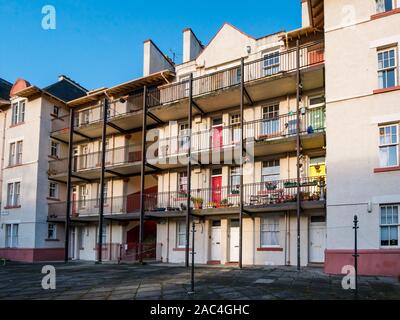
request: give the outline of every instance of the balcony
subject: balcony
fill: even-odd
[[[198,158],[202,164],[210,164],[212,159],[219,159],[221,162],[228,157],[232,159],[234,150],[239,148],[240,138],[241,134],[240,123],[228,126],[223,126],[209,130],[194,132],[191,136],[185,135],[163,138],[158,141],[158,156],[147,160],[163,169],[178,167],[181,165],[176,160],[181,156],[187,156],[188,149],[191,140],[191,152],[194,158]],[[297,116],[295,112],[268,119],[261,119],[250,121],[244,123],[244,135],[247,145],[254,143],[254,157],[290,152],[296,150],[297,120]],[[303,151],[322,148],[325,144],[325,129],[326,125],[325,116],[325,107],[319,107],[304,110],[306,111],[300,115],[300,132]],[[218,157],[214,156],[218,153]]]
[[[243,185],[243,197],[245,209],[249,212],[264,212],[275,211],[296,210],[297,192],[297,179],[290,179],[248,184]],[[215,188],[195,189],[191,190],[191,207],[203,214],[237,213],[240,203],[240,185],[235,186]],[[187,192],[163,192],[155,194],[146,194],[147,203],[146,211],[161,218],[164,214],[173,215],[179,215],[179,212],[186,211],[187,207]],[[308,177],[300,179],[300,191],[301,207],[304,209],[311,209],[324,208],[325,204],[326,193],[325,176],[320,177]]]
[[[131,144],[131,145],[119,147],[107,150],[105,154],[105,166],[106,170],[105,175],[107,177],[115,175],[128,175],[138,173],[140,173],[141,157],[141,147],[137,144]],[[98,179],[101,166],[101,161],[102,151],[78,155],[73,157],[72,170],[75,180],[81,177],[85,179]],[[50,178],[66,181],[68,168],[68,158],[62,158],[64,159],[53,160],[49,161],[49,167],[48,174]]]
[[[285,51],[274,53],[252,61],[246,62],[244,66],[244,81],[247,91],[253,102],[260,101],[296,92],[297,48],[292,48]],[[238,66],[194,78],[192,85],[192,95],[198,106],[206,113],[237,106],[240,102],[241,69],[238,61]],[[165,122],[183,118],[187,116],[187,100],[189,96],[189,84],[187,80],[163,86],[149,91],[151,112]],[[300,63],[299,67],[302,74],[303,91],[305,91],[323,87],[324,81],[324,42],[313,42],[300,47],[299,54]],[[194,114],[199,113],[195,110]]]
[[[288,179],[248,184],[243,185],[244,208],[249,212],[270,212],[292,210],[296,210],[297,192],[297,179]],[[227,187],[195,189],[191,190],[191,207],[199,214],[209,215],[220,214],[238,214],[240,202],[240,185]],[[187,209],[187,192],[175,192],[165,192],[145,194],[145,208],[147,215],[155,217],[178,216],[183,215]],[[140,200],[140,193],[125,196],[105,198],[104,215],[105,219],[124,220],[134,220],[139,218]],[[300,196],[302,209],[319,209],[325,207],[326,191],[325,176],[319,177],[308,177],[300,179]],[[81,199],[72,201],[70,216],[72,221],[90,222],[97,221],[99,212],[99,199]],[[65,220],[66,202],[48,203],[48,221],[61,222]]]
[[[120,133],[120,132],[116,127],[126,131],[142,127],[142,121],[143,93],[139,93],[130,96],[126,99],[121,99],[110,102],[108,114],[108,121],[115,126],[107,126],[107,135],[111,134]],[[103,106],[102,102],[86,108],[75,111],[74,125],[74,129],[77,134],[74,135],[74,142],[79,142],[89,139],[101,137],[102,134]],[[52,119],[51,136],[66,142],[69,142],[69,115]],[[154,119],[148,118],[148,124],[151,125],[156,123]]]

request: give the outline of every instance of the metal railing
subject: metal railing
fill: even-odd
[[[106,150],[105,159],[105,166],[108,167],[138,162],[141,161],[142,155],[141,147],[138,143]],[[72,158],[72,171],[77,172],[101,168],[101,151],[92,152],[92,153],[77,155]],[[49,161],[49,168],[48,175],[52,176],[65,173],[67,172],[68,162],[68,158],[64,158],[60,159],[56,159]]]
[[[280,76],[297,70],[297,51],[295,47],[284,51],[268,54],[261,58],[244,63],[244,82],[246,83],[260,79]],[[239,86],[241,81],[241,74],[240,65],[201,76],[193,78],[193,97],[195,97],[236,86]],[[187,98],[189,95],[189,80],[182,81],[149,90],[150,96],[155,97],[149,100],[149,107],[153,107]],[[304,69],[324,62],[324,45],[322,41],[318,41],[301,46],[299,50],[300,69]]]
[[[243,197],[245,206],[262,205],[267,205],[291,202],[296,202],[297,192],[297,179],[289,179],[247,184],[243,184]],[[240,206],[240,185],[226,187],[194,189],[191,190],[191,208],[196,209],[225,208]],[[187,209],[187,192],[183,191],[175,191],[171,192],[163,192],[155,194],[146,194],[146,211],[182,211]],[[301,192],[300,196],[302,201],[313,201],[324,200],[326,197],[325,175],[320,177],[311,177],[301,178],[300,183],[300,188]]]
[[[243,197],[245,206],[267,205],[285,203],[296,202],[297,192],[297,179],[268,181],[243,185]],[[191,208],[196,209],[227,208],[240,206],[240,185],[236,185],[227,187],[213,188],[191,189]],[[188,194],[184,191],[151,193],[145,194],[145,210],[154,212],[175,211],[183,211],[187,209],[187,200]],[[138,212],[140,208],[140,193],[127,196],[105,198],[104,215],[115,215],[127,213]],[[326,179],[324,175],[319,177],[306,177],[300,179],[300,193],[301,201],[317,201],[326,199]],[[70,213],[71,217],[85,217],[98,216],[99,208],[99,199],[82,199],[72,201],[71,209]],[[48,214],[50,218],[61,218],[65,217],[66,209],[66,202],[55,202],[48,204]]]
[[[112,121],[118,118],[134,112],[142,110],[143,106],[143,93],[138,93],[128,97],[127,99],[120,99],[114,100],[109,103],[108,115],[107,116],[109,121]],[[92,124],[99,123],[103,120],[103,103],[101,102],[94,106],[75,111],[74,126],[75,129],[79,129]],[[61,117],[52,119],[52,126],[51,133],[57,133],[69,130],[69,114]]]
[[[240,125],[234,124],[227,126],[223,126],[216,128],[194,132],[190,135],[184,135],[162,138],[158,140],[158,156],[161,158],[173,156],[187,153],[190,143],[192,153],[204,151],[222,149],[222,147],[231,146],[240,142],[241,132]],[[254,139],[257,141],[264,141],[272,139],[294,136],[297,134],[297,116],[295,111],[290,113],[267,119],[260,119],[244,122],[244,135],[245,139]],[[308,134],[325,131],[326,124],[325,107],[305,109],[305,113],[300,115],[300,134]]]

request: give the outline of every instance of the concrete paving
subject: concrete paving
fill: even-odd
[[[335,300],[355,298],[353,291],[341,289],[342,276],[324,274],[322,268],[303,268],[299,273],[294,267],[246,267],[242,270],[234,267],[196,266],[195,277],[195,295],[186,294],[190,289],[190,270],[178,265],[150,264],[142,266],[125,264],[119,265],[72,262],[66,265],[58,263],[51,264],[56,268],[56,290],[43,290],[41,283],[44,275],[41,271],[43,264],[26,264],[8,263],[4,266],[0,266],[0,299],[34,300],[32,299],[51,300],[161,300],[201,299],[210,300],[265,300],[288,299],[293,300],[324,299]],[[399,279],[386,277],[359,277],[359,299],[400,299],[400,284]]]

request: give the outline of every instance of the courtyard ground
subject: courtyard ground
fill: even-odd
[[[299,272],[293,267],[246,267],[242,270],[234,267],[196,266],[195,277],[195,295],[186,294],[190,289],[190,270],[178,265],[153,264],[141,265],[128,265],[100,264],[72,262],[66,265],[59,263],[52,264],[56,269],[56,290],[42,290],[41,282],[44,275],[41,271],[44,264],[30,264],[8,263],[4,266],[0,266],[0,299],[22,299],[105,300],[159,299],[168,300],[186,299],[225,300],[235,299],[252,300],[294,299],[298,300],[311,299],[354,299],[354,291],[341,289],[342,276],[336,276],[324,274],[321,268],[304,268]],[[400,299],[400,284],[399,279],[386,277],[359,277],[359,299]]]

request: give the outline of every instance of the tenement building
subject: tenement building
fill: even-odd
[[[122,261],[152,260],[189,265],[193,256],[196,264],[261,265],[292,266],[322,265],[328,273],[341,273],[343,266],[352,265],[354,241],[353,218],[357,214],[359,222],[359,271],[364,274],[398,275],[400,268],[400,251],[398,246],[400,193],[397,184],[399,168],[399,92],[398,44],[400,40],[400,1],[362,0],[302,0],[302,27],[288,32],[283,31],[256,38],[227,23],[222,26],[207,45],[203,44],[190,28],[183,30],[183,59],[179,64],[171,60],[150,39],[144,42],[143,76],[110,88],[101,88],[89,91],[64,75],[50,87],[40,89],[23,80],[16,81],[13,87],[6,81],[0,103],[3,129],[2,192],[0,224],[0,256],[21,261],[65,260]]]

